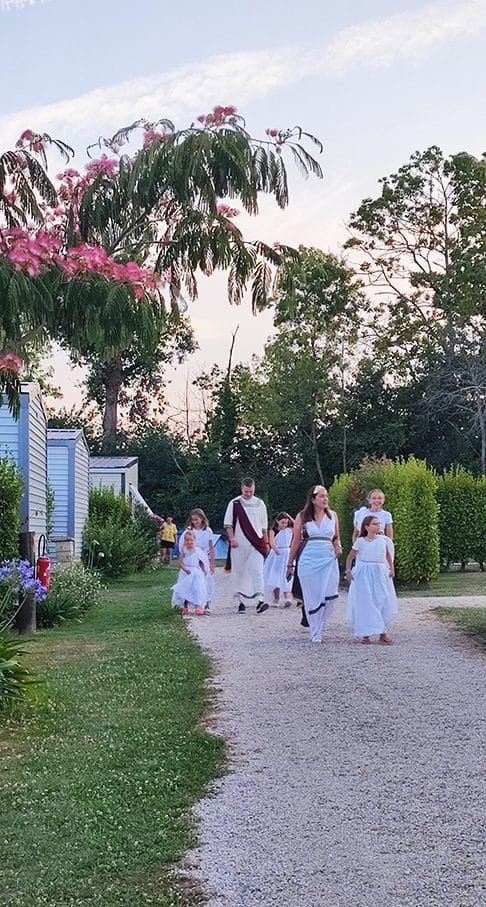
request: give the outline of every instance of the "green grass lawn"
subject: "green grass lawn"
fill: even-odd
[[[441,619],[454,622],[458,627],[470,636],[474,637],[486,645],[486,608],[456,608],[442,607],[434,610]]]
[[[403,586],[399,587],[399,594],[405,597],[420,596],[463,596],[486,595],[486,572],[470,569],[463,572],[457,570],[453,570],[443,573],[426,585],[412,588]]]
[[[190,888],[171,877],[172,866],[195,841],[195,829],[188,811],[224,767],[223,742],[203,729],[210,696],[205,684],[211,667],[170,606],[168,591],[176,576],[171,568],[130,578],[110,587],[104,605],[88,613],[84,622],[39,633],[29,645],[30,663],[46,679],[48,698],[35,715],[18,722],[10,721],[0,729],[1,815],[0,846],[0,904],[15,907],[79,905],[94,907],[137,907],[150,904],[170,907],[193,904]]]

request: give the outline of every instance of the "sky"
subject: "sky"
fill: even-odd
[[[486,0],[386,0],[304,0],[287,4],[273,0],[220,0],[167,2],[163,0],[0,0],[0,149],[11,147],[25,127],[52,134],[79,149],[79,161],[87,144],[142,116],[152,119],[169,116],[180,128],[217,104],[236,105],[254,136],[262,136],[266,127],[301,126],[323,141],[323,180],[304,181],[289,161],[291,202],[284,212],[264,199],[258,218],[239,217],[237,223],[251,238],[314,246],[339,253],[346,236],[346,221],[364,197],[377,194],[379,178],[395,171],[415,151],[436,143],[448,154],[464,150],[480,156],[486,148],[484,128]],[[177,408],[187,378],[226,360],[233,330],[239,325],[235,359],[248,362],[253,353],[260,354],[272,327],[270,312],[253,318],[248,300],[238,307],[228,305],[223,275],[201,280],[199,299],[188,308],[200,348],[186,364],[170,370],[169,402]],[[57,355],[55,378],[62,386],[68,406],[82,397],[61,354]]]

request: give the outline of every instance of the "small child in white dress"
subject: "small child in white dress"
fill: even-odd
[[[359,508],[354,514],[353,525],[353,542],[358,538],[364,518],[368,516],[375,516],[379,519],[382,533],[389,538],[393,540],[393,521],[391,512],[384,510],[385,496],[381,489],[374,489],[367,495],[367,500],[368,506]]]
[[[287,512],[280,512],[275,519],[269,534],[270,550],[264,562],[264,597],[266,602],[276,605],[283,604],[284,607],[290,607],[292,603],[292,589],[293,577],[287,578],[290,547],[292,540],[293,520]]]
[[[346,578],[350,584],[347,603],[347,617],[353,628],[354,635],[361,638],[362,643],[369,644],[371,636],[378,635],[380,644],[390,645],[392,641],[388,635],[389,625],[398,612],[398,604],[393,582],[394,570],[394,555],[393,542],[382,533],[380,522],[378,516],[366,516],[362,521],[360,535],[354,542],[346,561]],[[354,560],[356,565],[351,569]]]
[[[211,602],[214,595],[214,588],[215,552],[213,540],[213,534],[206,515],[201,508],[196,508],[191,511],[189,518],[189,529],[195,533],[196,542],[196,546],[204,552],[207,558],[209,566],[205,576],[207,589],[204,609],[205,613],[209,615]],[[184,544],[185,537],[188,530],[184,530],[178,543],[180,547]]]
[[[205,553],[196,546],[196,537],[194,531],[187,530],[181,547],[178,561],[179,571],[177,582],[173,587],[172,603],[173,607],[182,607],[183,616],[188,616],[191,610],[197,616],[203,616],[207,590],[206,581],[206,574],[209,569],[209,564]]]

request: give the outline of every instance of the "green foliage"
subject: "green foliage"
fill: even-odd
[[[407,461],[368,460],[359,469],[337,478],[330,491],[331,505],[338,513],[342,527],[344,555],[348,552],[347,544],[352,532],[353,511],[366,504],[367,494],[374,488],[380,488],[385,494],[385,508],[392,512],[396,547],[396,575],[399,582],[414,584],[429,581],[438,574],[439,566],[439,547],[438,506],[436,498],[437,480],[435,473],[423,462],[411,457]]]
[[[51,627],[69,619],[80,620],[85,612],[91,608],[100,604],[103,591],[103,586],[98,574],[88,569],[80,563],[69,565],[60,565],[54,568],[52,572],[50,589],[45,600],[37,604],[37,621],[39,626]]]
[[[101,488],[90,491],[89,515],[83,533],[82,560],[89,567],[94,567],[108,577],[116,577],[144,569],[153,561],[157,553],[156,533],[157,529],[156,522],[148,517],[136,507],[133,516],[130,503],[121,495],[116,495],[112,489]]]
[[[343,561],[351,549],[352,544],[353,522],[353,515],[356,508],[354,499],[356,486],[356,479],[354,473],[343,473],[334,480],[329,492],[329,497],[330,507],[336,511],[339,520],[341,539],[343,550]]]
[[[0,712],[12,712],[23,701],[36,699],[38,679],[23,663],[22,659],[26,652],[19,647],[18,638],[12,635],[6,630],[0,630]]]
[[[20,529],[20,503],[23,491],[23,480],[20,472],[12,460],[3,457],[0,461],[0,562],[17,557],[19,552],[18,534]]]
[[[438,477],[437,497],[440,510],[439,520],[440,534],[440,548],[441,562],[446,566],[455,563],[465,564],[472,557],[477,545],[476,539],[479,527],[477,517],[477,480],[462,467],[458,467]]]
[[[40,681],[25,665],[22,660],[26,652],[19,647],[18,637],[11,634],[10,628],[14,615],[12,611],[12,601],[8,589],[4,588],[0,590],[0,713],[4,712],[13,713],[22,702],[35,700],[37,693],[37,685]]]

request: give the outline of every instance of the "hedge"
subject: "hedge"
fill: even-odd
[[[424,462],[412,457],[405,461],[368,460],[358,469],[337,478],[330,488],[330,506],[337,511],[340,521],[344,553],[344,558],[351,546],[354,511],[366,503],[367,494],[376,487],[382,489],[385,495],[385,508],[392,512],[396,547],[396,574],[398,582],[414,584],[428,581],[438,574],[440,563],[437,491],[437,476]]]

